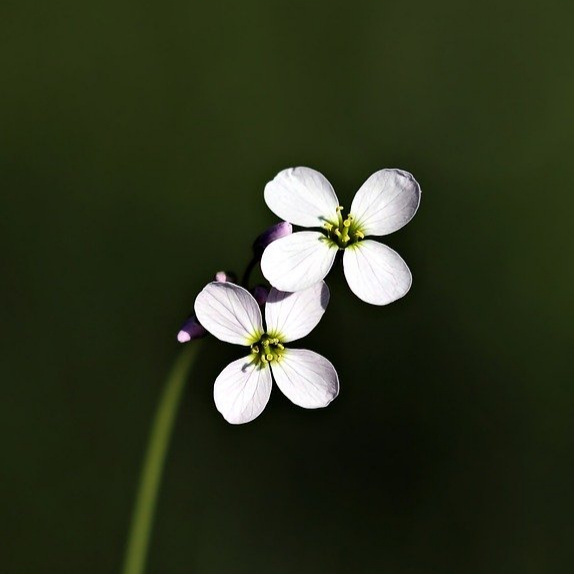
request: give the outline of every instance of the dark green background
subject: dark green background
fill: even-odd
[[[214,377],[241,349],[206,339],[182,404],[169,457],[151,548],[149,573],[465,573],[570,573],[574,567],[573,531],[574,495],[572,242],[574,113],[574,10],[571,2],[362,1],[150,2],[35,2],[4,1],[0,9],[0,200],[2,368],[0,412],[2,513],[0,569],[4,573],[113,573],[119,570],[141,459],[162,381],[179,350],[174,338],[197,293],[218,269],[243,270],[252,239],[276,219],[263,203],[263,185],[281,169],[299,164],[314,167],[329,177],[345,207],[366,177],[382,167],[399,167],[415,173],[424,193],[416,219],[386,241],[407,260],[415,278],[411,292],[399,302],[381,309],[354,299],[337,270],[328,278],[333,297],[324,321],[301,345],[321,352],[335,362],[341,378],[341,396],[325,411],[305,411],[292,405],[275,389],[262,417],[243,427],[227,426],[211,402]]]

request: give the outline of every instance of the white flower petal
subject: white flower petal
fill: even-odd
[[[252,356],[248,356],[230,363],[217,378],[214,385],[214,399],[217,409],[229,423],[236,424],[248,423],[261,414],[269,400],[272,384],[271,372],[268,366],[261,366],[254,361]]]
[[[288,168],[279,172],[273,180],[267,183],[264,192],[264,198],[269,208],[277,215],[284,220],[303,227],[321,227],[326,220],[337,222],[337,214],[336,209],[339,204],[337,197],[329,181],[320,173],[312,169],[304,167]]]
[[[368,178],[355,195],[351,206],[350,213],[355,219],[363,233],[367,235],[383,236],[398,230],[410,221],[418,209],[421,193],[420,186],[409,172],[396,169],[384,169],[375,173]]]
[[[330,295],[326,284],[322,281],[306,289],[293,293],[279,291],[272,287],[267,299],[265,310],[266,325],[268,334],[273,334],[280,338],[282,342],[289,342],[302,338],[312,331],[318,323],[326,310]]]
[[[412,282],[412,278],[409,268],[400,256],[392,249],[376,241],[370,240],[363,240],[346,248],[343,258],[344,273],[348,283],[354,294],[362,300],[373,305],[386,305],[404,296],[408,291]]]
[[[324,279],[332,267],[338,248],[332,243],[320,232],[304,231],[276,240],[268,246],[262,256],[261,265],[262,273],[272,286],[279,290],[293,292],[305,289]]]
[[[271,363],[271,368],[276,382],[281,391],[296,405],[310,409],[326,407],[339,393],[339,384],[337,372],[331,363],[326,359],[313,351],[298,349],[286,349],[280,359]]]
[[[211,282],[198,295],[195,301],[195,312],[200,322],[205,329],[220,340],[235,344],[247,346],[258,340],[263,332],[262,317],[258,304],[251,294],[244,288],[228,282]]]

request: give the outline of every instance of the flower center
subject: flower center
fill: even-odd
[[[339,249],[343,249],[365,238],[364,233],[360,230],[359,226],[354,220],[353,216],[350,213],[344,220],[342,213],[344,208],[338,205],[337,212],[338,222],[325,222],[323,226],[327,239],[334,243]]]
[[[251,345],[251,352],[255,355],[258,362],[263,365],[280,359],[284,351],[284,347],[279,338],[264,334],[259,341]]]

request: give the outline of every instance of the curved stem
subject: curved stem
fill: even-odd
[[[245,289],[249,289],[248,285],[251,273],[260,260],[257,256],[254,256],[248,265],[242,277],[241,284]]]
[[[154,419],[149,439],[147,450],[141,472],[139,485],[135,503],[122,573],[127,574],[143,574],[145,566],[149,541],[153,519],[166,456],[176,416],[191,363],[195,356],[198,342],[187,346],[177,359],[167,379]]]

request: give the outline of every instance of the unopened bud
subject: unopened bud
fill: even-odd
[[[188,342],[192,340],[201,338],[208,334],[203,326],[199,322],[195,314],[192,314],[184,323],[178,333],[177,338],[180,343],[184,343]]]
[[[269,294],[269,290],[265,287],[261,285],[257,285],[252,289],[252,293],[259,306],[262,307],[264,306],[267,300]]]
[[[227,282],[233,283],[237,283],[237,276],[232,272],[220,271],[215,274],[215,281],[224,283]]]
[[[270,227],[267,230],[257,237],[253,244],[253,251],[256,256],[260,257],[267,246],[276,240],[289,235],[292,233],[292,226],[289,222],[283,221]]]

